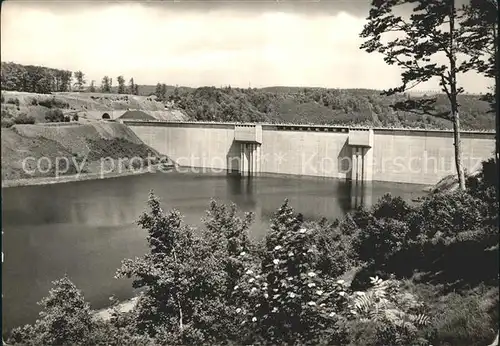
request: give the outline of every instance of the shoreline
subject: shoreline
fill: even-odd
[[[130,312],[136,305],[139,298],[138,294],[132,298],[119,302],[116,306],[119,312],[123,313]],[[100,309],[94,312],[94,316],[95,318],[100,319],[104,321],[109,321],[107,320],[111,319],[114,308],[115,307],[112,306],[101,309]]]
[[[164,172],[169,172],[179,166],[174,165],[170,165],[166,167],[161,167],[159,163],[138,171],[133,170],[122,172],[112,172],[104,174],[98,173],[80,173],[72,175],[65,175],[57,177],[40,177],[26,178],[6,180],[2,180],[2,188],[8,188],[28,186],[49,185],[83,181],[90,180],[97,180],[121,177],[135,175],[141,175],[149,173]],[[436,187],[436,185],[415,184],[422,186],[421,192],[431,193]],[[284,176],[283,174],[266,173],[258,175],[267,176]],[[304,178],[321,178],[321,177],[296,175],[289,175],[292,176]],[[327,177],[329,178],[322,177],[327,179],[338,179]],[[289,174],[284,174],[286,177]]]
[[[80,173],[73,175],[67,175],[56,177],[40,177],[6,180],[2,180],[2,189],[7,188],[27,186],[47,185],[58,184],[90,180],[96,180],[113,178],[134,175],[139,175],[158,172],[159,165],[151,165],[153,166],[137,171],[133,170],[122,172],[112,172],[104,174],[100,173]],[[175,166],[169,167],[167,168],[170,169]],[[164,168],[159,171],[165,170]]]

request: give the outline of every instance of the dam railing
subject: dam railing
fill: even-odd
[[[236,126],[252,126],[261,125],[263,130],[295,131],[336,132],[347,132],[350,130],[372,130],[375,132],[420,132],[452,134],[454,130],[448,129],[442,129],[403,127],[381,127],[359,126],[338,125],[316,124],[273,123],[260,123],[238,122],[196,121],[181,121],[149,120],[129,119],[117,120],[128,125],[135,125],[172,126],[207,126],[211,127],[215,126],[228,128]],[[460,134],[478,134],[487,135],[496,134],[495,130],[461,130]]]

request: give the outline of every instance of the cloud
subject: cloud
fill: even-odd
[[[141,6],[157,9],[166,9],[178,12],[201,12],[206,13],[212,11],[228,10],[243,13],[260,13],[268,11],[278,11],[290,13],[296,12],[300,13],[311,14],[334,15],[340,12],[345,12],[358,17],[365,17],[368,12],[371,0],[258,0],[150,0],[152,1],[145,0],[141,2]],[[107,7],[110,3],[100,0],[66,0],[63,2],[59,0],[45,0],[42,2],[34,0],[7,0],[11,3],[23,4],[31,8],[40,8],[48,10],[55,13],[61,13],[84,10],[90,7],[94,8],[99,7]],[[114,0],[113,4],[125,4],[130,3],[130,0]]]
[[[183,4],[185,9],[175,8],[177,3],[147,5],[143,3],[89,4],[85,7],[70,2],[57,11],[51,6],[11,1],[3,4],[1,22],[2,60],[84,71],[88,80],[100,81],[103,75],[133,77],[139,84],[155,84],[159,82],[191,86],[210,85],[227,85],[247,87],[250,82],[253,87],[276,85],[313,86],[348,88],[387,88],[397,86],[400,80],[399,69],[385,64],[381,56],[366,53],[358,48],[361,42],[359,35],[365,22],[364,16],[355,16],[351,12],[335,11],[290,11],[278,4],[269,4],[257,11],[248,9],[248,3],[237,2],[205,10],[200,6]],[[475,91],[484,89],[486,82],[477,76],[468,77],[466,89]],[[437,82],[422,87],[435,90]],[[303,6],[304,2],[297,2],[295,6]],[[347,6],[345,2],[336,2]]]

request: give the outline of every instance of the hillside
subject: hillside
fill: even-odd
[[[448,117],[450,107],[446,95],[432,93],[420,95],[414,92],[383,97],[380,90],[310,88],[283,86],[260,88],[202,87],[194,88],[161,84],[157,85],[139,85],[127,76],[123,80],[130,84],[122,84],[118,94],[117,80],[106,76],[103,80],[104,85],[100,85],[101,81],[93,81],[94,89],[110,90],[106,93],[91,92],[81,71],[67,71],[49,67],[24,65],[3,61],[1,65],[2,95],[2,123],[9,125],[21,114],[33,117],[36,122],[44,122],[49,108],[60,108],[67,115],[84,120],[100,119],[105,111],[115,120],[128,110],[143,111],[159,120],[187,120],[286,123],[346,125],[359,125],[391,127],[431,128],[452,129],[452,124]],[[461,123],[463,129],[491,130],[495,128],[495,116],[490,104],[480,95],[465,95],[459,95]],[[83,92],[70,92],[72,88]],[[122,93],[131,91],[134,95]]]
[[[433,101],[425,104],[426,112],[422,112],[419,102],[425,101],[428,97],[406,95],[382,96],[380,91],[364,89],[314,89],[290,87],[276,87],[260,89],[250,89],[204,87],[196,89],[182,88],[167,89],[167,98],[194,120],[215,121],[238,121],[255,122],[348,125],[362,125],[388,127],[434,128],[451,129],[453,124],[447,117],[449,107],[446,95],[432,95]],[[491,130],[495,128],[495,114],[491,112],[490,104],[482,100],[480,95],[460,95],[459,100],[461,107],[461,122],[463,129]]]
[[[338,89],[291,87],[281,86],[247,89],[226,87],[222,88],[210,87],[191,88],[167,85],[165,99],[174,103],[176,108],[187,114],[191,120],[216,121],[230,121],[284,123],[349,125],[362,125],[386,127],[398,127],[448,129],[452,129],[452,122],[446,118],[450,108],[445,94],[414,92],[390,96],[381,95],[381,90],[361,89]],[[461,122],[463,129],[491,130],[495,128],[495,115],[492,111],[490,103],[483,99],[484,95],[459,94]],[[140,85],[140,95],[151,96],[155,94],[155,85]]]
[[[59,161],[59,171],[66,175],[78,173],[101,173],[101,158],[113,158],[113,164],[107,163],[103,166],[106,171],[113,172],[125,171],[132,167],[129,163],[124,162],[121,168],[117,160],[127,158],[138,157],[142,159],[143,167],[147,166],[145,158],[149,155],[160,159],[160,154],[143,143],[127,126],[118,123],[102,122],[95,122],[88,124],[72,123],[68,124],[38,125],[15,125],[10,128],[1,128],[1,153],[2,181],[7,180],[56,176],[57,157]],[[23,161],[29,157],[33,158],[25,162],[27,169],[23,169]],[[37,169],[37,160],[43,157],[49,158],[39,161],[40,165]],[[132,168],[137,168],[138,162]]]
[[[45,117],[50,110],[56,108],[61,109],[64,114],[72,117],[77,114],[80,121],[88,121],[100,119],[102,118],[103,113],[108,113],[112,119],[116,119],[128,110],[139,110],[144,111],[159,120],[186,120],[187,116],[177,110],[167,109],[163,103],[156,101],[154,97],[122,94],[87,93],[69,92],[57,92],[50,94],[41,94],[25,92],[9,91],[2,91],[2,101],[1,105],[2,115],[2,120],[7,119],[14,119],[21,114],[25,114],[29,117],[33,117],[36,123],[46,122]]]

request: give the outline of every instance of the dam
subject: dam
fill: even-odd
[[[381,128],[355,128],[336,126],[313,125],[216,123],[212,122],[177,122],[122,120],[145,144],[168,156],[180,166],[225,170],[243,175],[256,175],[264,173],[299,175],[345,179],[357,181],[378,181],[417,184],[434,184],[444,177],[455,173],[453,132],[448,130],[403,129]],[[462,149],[462,161],[466,172],[471,172],[480,167],[482,161],[494,156],[495,146],[495,132],[461,131]]]

